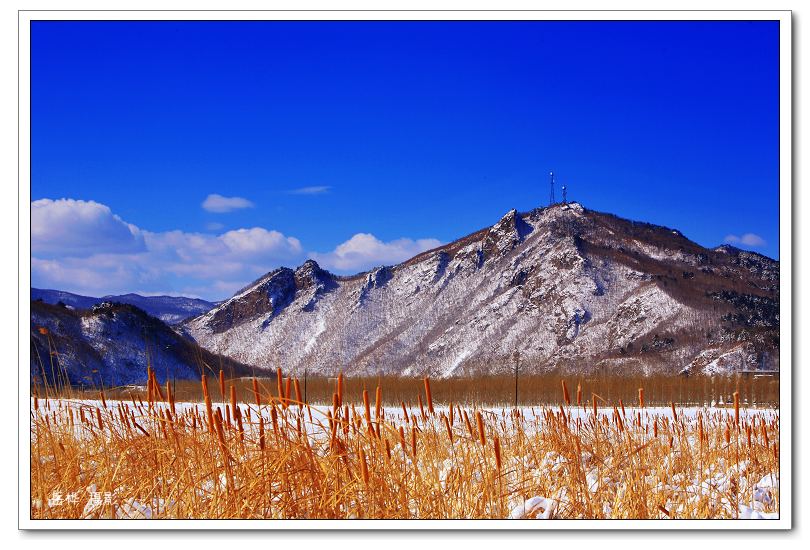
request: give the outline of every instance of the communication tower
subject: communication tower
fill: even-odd
[[[555,192],[555,181],[553,172],[549,172],[550,178],[550,187],[549,206],[551,206],[556,203]]]

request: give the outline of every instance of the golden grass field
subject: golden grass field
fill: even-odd
[[[175,386],[158,384],[152,371],[144,394],[98,393],[94,396],[36,388],[31,405],[31,519],[54,518],[250,519],[349,518],[402,519],[497,518],[596,519],[776,518],[779,510],[779,411],[755,408],[745,393],[735,389],[724,407],[651,406],[648,388],[636,387],[631,398],[609,400],[593,387],[556,380],[557,404],[494,407],[450,402],[443,389],[440,398],[431,387],[446,386],[441,381],[419,380],[411,397],[391,407],[384,379],[362,391],[357,380],[329,380],[330,399],[324,401],[311,384],[305,401],[301,381],[279,376],[272,387],[265,381],[225,380],[224,372],[195,384],[200,401],[178,400]]]

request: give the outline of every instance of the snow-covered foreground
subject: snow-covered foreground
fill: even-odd
[[[352,498],[328,510],[337,517],[387,517],[392,512],[375,500],[370,487],[391,498],[406,488],[417,492],[404,500],[395,517],[495,517],[547,519],[577,517],[610,518],[703,518],[778,519],[779,483],[777,448],[779,412],[772,409],[741,409],[736,418],[734,409],[657,407],[592,410],[584,407],[462,408],[437,405],[432,410],[408,409],[347,404],[340,408],[313,404],[305,408],[239,404],[239,425],[229,403],[211,403],[223,426],[219,445],[228,458],[198,474],[190,493],[209,508],[229,494],[252,487],[251,473],[277,459],[279,478],[266,480],[268,490],[277,495],[264,504],[259,517],[290,517],[283,473],[288,455],[266,456],[274,442],[288,454],[305,448],[313,463],[334,465],[335,455],[345,462],[347,473],[340,483],[356,484]],[[61,425],[60,444],[71,436],[80,455],[83,446],[110,449],[142,440],[170,442],[179,432],[196,443],[208,445],[216,458],[216,440],[205,437],[206,404],[192,403],[157,404],[151,410],[141,403],[92,400],[32,400],[32,458],[32,474],[54,462],[54,452],[44,445],[45,431]],[[179,489],[141,493],[129,486],[115,487],[80,465],[79,490],[95,496],[106,482],[115,518],[201,517],[180,512]],[[104,517],[104,499],[93,498],[71,517]],[[41,498],[31,504],[36,513],[59,515],[59,511]],[[63,492],[71,490],[62,478],[54,485]],[[304,517],[322,517],[318,512],[296,511]],[[164,485],[168,481],[164,474],[151,481]],[[194,457],[188,464],[204,470]],[[421,497],[439,500],[424,503]]]

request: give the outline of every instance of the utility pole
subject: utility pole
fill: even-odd
[[[514,367],[515,375],[515,394],[514,398],[515,402],[514,405],[516,411],[518,408],[518,388],[519,370],[520,352],[516,350],[514,354],[515,368]]]

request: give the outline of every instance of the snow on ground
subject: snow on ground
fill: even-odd
[[[689,499],[697,501],[708,496],[718,498],[718,506],[730,516],[745,519],[778,519],[778,512],[769,512],[778,498],[779,473],[768,473],[755,483],[750,483],[746,474],[749,465],[746,459],[732,465],[721,458],[714,464],[706,467],[702,474],[694,479],[682,479],[682,474],[677,474],[665,484],[654,476],[650,476],[651,489],[661,491],[685,491]],[[565,501],[566,495],[561,493],[553,496],[534,496],[524,501],[514,502],[508,516],[512,519],[553,519],[561,503]],[[528,466],[540,475],[552,475],[566,469],[566,458],[550,451],[543,457],[514,457],[519,465]],[[303,427],[312,438],[328,438],[328,423],[327,412],[331,407],[325,404],[311,404],[311,420],[306,412]],[[86,414],[105,407],[100,400],[39,399],[38,404],[40,411],[85,409]],[[718,421],[733,418],[734,408],[714,407],[676,407],[677,418],[695,419],[701,412],[704,417],[719,415]],[[641,416],[642,421],[673,419],[672,407],[625,407],[625,417],[629,420]],[[151,518],[154,510],[165,509],[167,503],[155,501],[150,505],[133,501],[123,508],[124,517]],[[530,421],[522,425],[528,431],[542,427],[544,410],[560,410],[556,407],[520,407],[521,417]],[[768,422],[779,420],[779,410],[769,408],[741,408],[740,415],[742,422],[757,417]],[[585,471],[587,486],[593,494],[604,484],[616,484],[616,480],[593,467]],[[485,415],[500,418],[508,427],[512,419],[510,406],[486,407],[481,409]],[[267,425],[271,422],[270,408],[264,405],[259,412],[255,404],[240,404],[249,409],[254,421],[246,426],[247,431],[254,429],[260,411]],[[201,417],[205,415],[205,404],[198,402],[178,402],[176,406],[177,415],[196,411]],[[396,423],[406,422],[402,407],[383,407],[385,421]],[[566,413],[574,423],[579,419],[588,419],[592,414],[592,408],[564,407]],[[443,486],[454,465],[446,460],[439,470],[439,481]],[[735,482],[741,502],[732,502],[723,494],[729,494]],[[106,410],[115,411],[122,402],[132,407],[132,402],[107,400]],[[611,419],[613,407],[598,408],[598,414]],[[75,430],[78,437],[88,434],[77,421]],[[439,414],[448,412],[447,406],[438,405],[433,408]],[[218,407],[224,411],[226,403],[213,402],[214,411]],[[583,465],[587,465],[591,458],[585,452],[582,457]],[[411,407],[408,411],[409,415],[418,416],[420,411]],[[610,507],[606,504],[605,517],[610,515]],[[666,470],[669,460],[668,456],[662,465]],[[362,403],[356,403],[357,410],[362,411]],[[35,404],[32,398],[31,408],[33,414]],[[293,404],[290,409],[297,412],[297,407]]]

